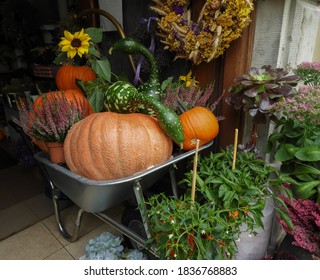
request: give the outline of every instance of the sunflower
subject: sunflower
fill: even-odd
[[[67,52],[67,57],[72,59],[73,58],[78,54],[81,58],[83,54],[88,53],[89,49],[89,42],[91,39],[89,35],[85,33],[84,34],[84,29],[81,29],[81,31],[76,32],[72,34],[68,31],[64,30],[64,37],[61,37],[61,42],[59,43],[59,47],[60,47],[62,52]]]

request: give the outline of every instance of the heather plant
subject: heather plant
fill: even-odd
[[[187,76],[180,76],[178,81],[174,81],[173,77],[170,77],[162,82],[162,88],[164,92],[162,99],[163,104],[175,111],[176,113],[180,114],[187,110],[195,107],[200,106],[204,107],[212,111],[215,111],[217,106],[221,99],[222,99],[223,95],[219,97],[216,101],[212,102],[211,98],[214,96],[214,82],[210,83],[205,87],[200,87],[194,77],[191,77],[192,72],[189,72]],[[221,120],[222,116],[217,119]]]
[[[286,233],[293,236],[294,240],[292,244],[293,245],[300,247],[312,253],[315,259],[320,259],[320,205],[313,200],[295,199],[291,200],[286,197],[281,196],[287,205],[287,210],[285,210],[289,215],[294,226],[294,230],[290,229],[284,221],[280,218],[278,218],[279,221]]]
[[[301,78],[304,82],[305,85],[318,86],[320,85],[320,61],[315,61],[317,62],[303,62],[297,66],[297,68],[295,71]]]
[[[26,134],[31,137],[46,142],[64,142],[66,136],[69,130],[72,126],[74,124],[85,117],[86,107],[83,101],[69,102],[64,93],[47,98],[45,95],[42,99],[41,105],[34,108],[31,105],[29,109],[23,101],[18,103],[18,107],[20,115],[20,120],[14,119],[17,124],[21,126]]]

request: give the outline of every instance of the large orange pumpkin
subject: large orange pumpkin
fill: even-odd
[[[91,80],[93,80],[97,77],[95,73],[90,67],[86,66],[82,66],[64,65],[58,69],[55,80],[56,80],[56,84],[59,90],[75,89],[79,89],[78,88],[76,84],[76,80],[80,80],[84,82]]]
[[[157,165],[169,159],[172,153],[173,145],[172,141],[161,129],[158,124],[157,120],[150,116],[138,113],[126,114],[119,114],[112,112],[102,112],[93,114],[78,122],[70,129],[64,143],[65,160],[71,171],[89,179],[100,181],[124,178]]]
[[[51,99],[60,95],[64,94],[69,102],[69,103],[74,102],[79,106],[83,103],[85,107],[86,111],[85,115],[87,116],[93,113],[94,113],[94,111],[91,106],[88,100],[82,92],[78,89],[68,89],[70,90],[56,91],[48,92],[41,95],[35,100],[33,106],[35,111],[36,111],[42,108],[42,102],[44,95],[50,100]]]
[[[179,116],[182,124],[185,139],[183,145],[183,150],[190,150],[195,148],[197,139],[200,139],[199,146],[201,146],[213,140],[218,134],[219,132],[219,125],[217,120],[215,116],[211,111],[204,107],[199,106],[186,111]]]

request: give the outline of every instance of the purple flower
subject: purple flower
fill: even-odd
[[[183,6],[178,5],[174,5],[173,7],[173,11],[177,14],[178,14],[182,15],[184,12]]]
[[[295,231],[291,231],[285,222],[279,218],[277,218],[285,231],[294,237],[293,245],[300,247],[314,254],[318,257],[320,256],[320,205],[313,200],[295,199],[291,202],[287,197],[279,196],[284,200],[287,205],[288,209],[288,213],[294,225]]]

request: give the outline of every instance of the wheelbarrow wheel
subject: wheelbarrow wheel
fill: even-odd
[[[124,209],[124,210],[122,214],[122,218],[121,221],[123,225],[127,227],[134,232],[144,239],[147,239],[147,235],[145,230],[140,212],[137,208],[137,206],[129,206]],[[131,239],[125,235],[124,234],[124,239],[128,247],[132,249],[136,249],[143,252],[148,258],[149,259],[155,259],[154,255],[151,253],[141,245]]]
[[[133,206],[130,206],[124,209],[122,216],[122,221],[121,219],[122,224],[126,226],[131,230],[142,237],[144,239],[148,238],[147,237],[142,220],[142,218],[140,214],[140,211]],[[139,244],[132,240],[128,237],[124,235],[124,238],[129,247],[133,249],[143,250],[143,247]]]

